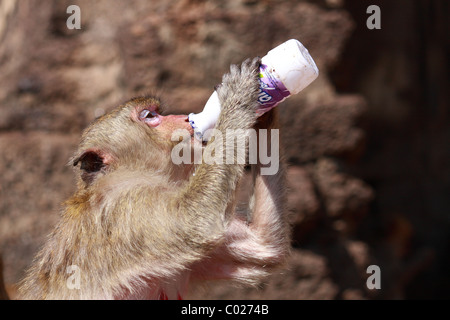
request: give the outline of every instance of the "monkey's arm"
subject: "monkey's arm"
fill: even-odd
[[[248,222],[238,216],[231,221],[226,233],[226,239],[222,246],[216,249],[207,262],[195,265],[193,276],[200,279],[235,279],[244,283],[255,284],[275,267],[282,263],[288,255],[290,246],[290,234],[287,216],[285,193],[285,164],[281,157],[278,170],[275,174],[261,175],[261,168],[265,167],[260,163],[252,165],[252,170],[254,187],[250,205],[250,216]],[[278,129],[278,112],[276,108],[260,118],[255,128]],[[280,147],[270,145],[270,137],[268,143],[268,150]]]
[[[239,164],[236,158],[234,143],[226,143],[226,130],[251,129],[256,120],[256,113],[258,86],[259,58],[244,61],[241,67],[231,66],[230,73],[224,76],[222,84],[216,89],[221,103],[221,113],[215,128],[217,133],[214,140],[209,142],[207,148],[223,155],[221,163],[208,164],[205,160],[197,168],[195,175],[190,180],[187,186],[176,200],[179,209],[188,221],[193,241],[201,241],[196,248],[208,251],[218,241],[223,238],[227,219],[231,215],[229,206],[233,203],[236,186],[243,173],[244,164]],[[224,157],[230,147],[234,156],[230,164],[230,159]],[[243,135],[237,139],[246,139]]]
[[[281,262],[286,256],[289,250],[290,244],[290,231],[287,214],[286,201],[285,162],[283,158],[282,146],[279,142],[275,140],[275,145],[272,144],[272,138],[267,136],[268,152],[272,154],[277,151],[280,156],[278,166],[278,171],[272,172],[266,170],[266,174],[263,175],[261,171],[270,165],[265,165],[260,162],[252,166],[252,171],[254,182],[254,186],[251,204],[251,212],[249,229],[256,238],[255,248],[258,248],[257,243],[264,248],[262,253],[243,251],[237,244],[232,251],[243,259],[257,259],[259,264],[263,264],[268,266],[272,263],[277,264]],[[262,128],[267,128],[271,135],[275,135],[275,130],[279,130],[278,109],[273,109],[259,119],[257,127]]]

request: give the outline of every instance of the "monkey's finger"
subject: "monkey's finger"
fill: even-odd
[[[237,64],[234,64],[230,65],[230,74],[235,74],[237,75],[241,73],[241,69],[240,66],[236,65]]]
[[[242,64],[241,69],[242,74],[254,75],[254,76],[259,74],[259,69],[261,62],[261,58],[259,57],[255,57],[253,58],[249,58],[245,60]]]

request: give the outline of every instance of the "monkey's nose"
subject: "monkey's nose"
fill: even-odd
[[[186,115],[169,115],[164,117],[167,122],[172,124],[173,129],[174,128],[179,128],[188,130],[191,136],[195,133],[189,122],[188,116]]]

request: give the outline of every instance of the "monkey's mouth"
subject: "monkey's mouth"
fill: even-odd
[[[193,127],[191,122],[190,122],[188,117],[186,117],[185,121],[187,124],[186,128],[187,127],[190,134],[191,138],[195,138],[195,131]]]
[[[197,133],[200,133],[196,131],[193,122],[190,121],[189,117],[187,117],[185,121],[186,122],[190,125],[187,126],[189,127],[188,131],[189,131],[191,138],[191,140],[194,144],[195,145],[199,146],[201,143],[202,148],[206,147],[208,141],[203,139],[202,138],[201,136],[197,136]]]

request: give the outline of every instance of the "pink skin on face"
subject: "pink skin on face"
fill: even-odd
[[[170,115],[164,116],[158,113],[158,106],[152,105],[150,106],[140,107],[136,108],[132,115],[133,119],[159,131],[161,135],[166,137],[170,139],[172,132],[178,129],[183,129],[188,131],[191,136],[193,136],[194,132],[188,120],[188,115]]]

